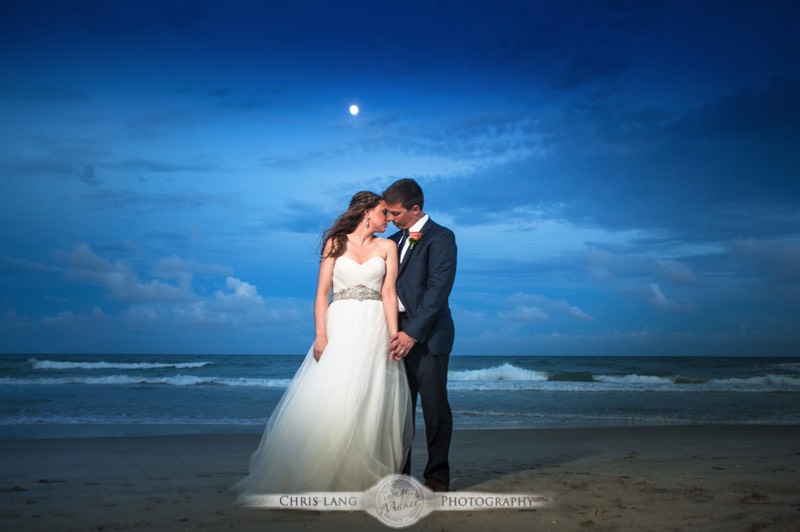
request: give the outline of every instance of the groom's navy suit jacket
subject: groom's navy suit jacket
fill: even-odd
[[[454,325],[449,307],[448,300],[455,279],[457,256],[455,237],[452,231],[435,223],[429,218],[421,230],[422,238],[407,253],[400,265],[396,284],[398,297],[402,301],[408,315],[408,321],[400,328],[419,343],[424,344],[432,354],[449,354],[452,350],[454,338]],[[402,231],[389,237],[398,243],[402,235]]]

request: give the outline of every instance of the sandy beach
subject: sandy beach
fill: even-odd
[[[624,427],[620,428],[456,431],[451,452],[453,492],[524,493],[548,498],[545,508],[434,512],[406,530],[649,530],[792,531],[800,529],[800,426],[756,426]],[[230,487],[245,473],[249,456],[258,443],[259,435],[193,435],[117,438],[0,440],[0,522],[5,530],[299,530],[390,530],[364,511],[336,512],[251,509],[234,506]],[[415,446],[415,476],[425,458],[419,436]]]

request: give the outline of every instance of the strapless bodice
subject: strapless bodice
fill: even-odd
[[[337,258],[334,266],[333,277],[333,288],[334,294],[359,286],[362,286],[374,291],[380,292],[385,274],[385,262],[380,256],[374,256],[363,263],[359,263],[344,255]]]

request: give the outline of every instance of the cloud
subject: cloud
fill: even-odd
[[[669,298],[658,283],[649,282],[651,283],[630,283],[625,285],[620,288],[621,292],[630,294],[647,302],[653,308],[659,311],[669,313],[678,313],[691,312],[697,310],[696,305],[687,299],[683,298],[679,300]]]
[[[557,77],[553,77],[551,85],[554,90],[567,90],[580,88],[608,77],[613,77],[622,73],[629,68],[629,61],[622,56],[594,50],[579,52],[570,57],[563,63],[564,67]]]
[[[246,330],[282,323],[286,324],[300,319],[301,312],[294,303],[284,301],[283,305],[277,304],[272,308],[259,293],[256,286],[229,275],[225,280],[225,290],[218,290],[211,296],[185,305],[175,306],[171,310],[176,320],[183,326],[194,328],[220,328]]]
[[[0,329],[9,330],[19,330],[30,326],[31,321],[28,317],[18,314],[16,310],[10,309],[4,312],[0,318]]]
[[[69,137],[32,138],[23,134],[19,140],[24,141],[24,147],[5,148],[0,154],[0,169],[10,178],[17,179],[31,177],[53,179],[66,177],[76,179],[93,186],[101,184],[107,178],[121,173],[148,174],[161,174],[200,173],[220,171],[222,167],[216,162],[203,155],[193,162],[176,162],[165,160],[142,158],[129,158],[117,160],[112,158],[102,139]]]
[[[59,312],[54,316],[46,316],[40,320],[41,324],[47,327],[52,328],[68,329],[73,331],[90,330],[96,327],[102,322],[108,320],[109,316],[99,307],[95,305],[88,314],[81,314],[68,310]]]
[[[546,88],[556,91],[578,90],[615,76],[628,67],[628,59],[636,50],[631,45],[633,37],[645,33],[662,16],[660,6],[650,3],[606,3],[594,9],[588,5],[576,2],[540,3],[517,2],[500,6],[474,1],[470,6],[448,12],[429,15],[432,24],[442,16],[446,16],[446,21],[453,21],[449,32],[452,42],[437,48],[452,61],[474,68],[479,65],[485,69],[479,73],[489,78],[495,69],[504,71],[529,87]],[[425,40],[418,44],[424,49]]]
[[[24,148],[9,149],[10,145],[6,145],[0,153],[0,169],[8,179],[43,178],[61,178],[68,177],[81,180],[90,184],[97,184],[96,166],[92,162],[100,159],[105,156],[105,152],[97,143],[90,139],[73,137],[69,139],[55,137],[27,139],[24,134],[20,137],[28,142]],[[22,155],[31,152],[35,155]]]
[[[41,272],[52,272],[59,273],[64,272],[62,268],[38,261],[32,261],[26,258],[14,257],[6,255],[0,255],[0,262],[6,266],[12,268],[17,268],[23,270],[31,270]]]
[[[654,283],[649,283],[647,286],[648,290],[647,295],[650,302],[654,305],[662,310],[671,311],[677,309],[676,305],[665,296],[659,286]]]
[[[56,333],[91,316],[87,309],[103,307],[109,332],[125,328],[156,333],[134,335],[170,348],[186,339],[235,338],[242,329],[294,342],[287,325],[308,324],[309,301],[276,298],[305,292],[317,262],[312,251],[320,235],[357,188],[383,189],[394,176],[420,179],[433,217],[457,231],[460,271],[453,299],[460,313],[459,335],[539,333],[525,337],[551,345],[592,337],[583,346],[618,331],[652,329],[655,345],[673,333],[696,337],[755,323],[781,342],[776,323],[792,323],[800,293],[797,244],[800,150],[800,85],[795,6],[784,2],[641,2],[411,1],[400,6],[356,1],[349,10],[336,3],[249,2],[221,3],[172,0],[162,3],[15,2],[0,10],[9,74],[0,84],[0,113],[11,125],[0,148],[0,169],[5,185],[0,217],[6,228],[1,247],[23,260],[0,258],[0,283],[10,322],[26,320],[53,335],[52,346],[81,345],[80,333],[69,345]],[[345,112],[351,96],[364,111],[355,119]],[[57,247],[63,249],[52,266],[44,258]],[[141,239],[138,248],[124,247],[129,239]]]
[[[231,269],[227,266],[215,264],[205,264],[192,260],[185,260],[176,255],[172,255],[158,261],[154,268],[153,273],[161,278],[170,279],[183,279],[187,277],[191,277],[198,273],[220,275],[226,275],[230,273]]]
[[[518,292],[513,294],[506,299],[507,304],[514,306],[514,311],[504,311],[497,313],[501,318],[522,321],[545,321],[551,318],[551,313],[569,317],[583,321],[589,321],[595,319],[579,307],[574,305],[563,299],[553,300],[541,295]]]
[[[794,149],[800,141],[800,81],[771,81],[766,85],[713,99],[710,103],[682,109],[657,108],[652,104],[610,99],[581,105],[548,107],[535,119],[523,117],[518,144],[529,148],[518,157],[485,165],[477,165],[431,185],[432,192],[449,199],[448,210],[461,225],[480,223],[486,216],[510,218],[520,209],[547,209],[552,217],[585,226],[599,226],[609,230],[650,229],[675,242],[726,240],[736,235],[773,236],[791,234],[797,222],[796,206],[788,199],[800,195],[800,180],[796,180],[796,168],[800,167],[800,151]],[[730,120],[744,122],[728,128]]]
[[[509,311],[504,311],[498,312],[497,316],[501,319],[506,320],[535,322],[540,321],[546,321],[550,319],[550,316],[545,312],[537,307],[523,306],[518,306]]]
[[[762,87],[751,86],[743,88],[732,94],[723,96],[682,117],[673,127],[682,134],[706,139],[711,138],[719,139],[764,137],[775,142],[784,143],[800,134],[800,79],[789,79],[773,77]]]
[[[264,220],[265,225],[271,230],[276,229],[286,230],[293,233],[312,234],[318,237],[322,235],[323,231],[332,225],[337,216],[344,210],[343,206],[347,206],[347,201],[340,201],[337,211],[329,207],[303,200],[289,200],[282,205],[274,219]]]
[[[242,111],[251,111],[262,112],[266,109],[285,108],[301,109],[305,105],[295,101],[288,101],[284,91],[280,89],[274,88],[270,90],[246,91],[236,90],[228,88],[220,88],[205,92],[205,96],[212,99],[215,103],[224,108]]]
[[[690,266],[675,260],[655,260],[653,267],[654,274],[662,279],[674,284],[681,285],[697,285],[700,281],[698,277]]]
[[[562,308],[570,315],[575,318],[579,320],[588,321],[594,320],[594,318],[579,307],[574,305],[570,305],[567,301],[557,301],[553,303],[558,307]]]
[[[254,300],[260,303],[263,301],[258,294],[257,288],[255,286],[232,277],[228,277],[226,280],[226,287],[233,292],[230,296],[224,294],[220,292],[218,293],[219,297],[226,298],[230,298],[242,300]]]
[[[485,110],[452,106],[445,109],[427,109],[418,113],[425,118],[413,119],[403,118],[377,124],[371,128],[376,134],[363,142],[365,152],[370,152],[379,149],[399,150],[405,154],[440,158],[471,166],[495,165],[528,156],[541,148],[540,137],[535,130],[531,113],[523,110]]]
[[[156,139],[166,144],[172,141],[177,132],[188,135],[187,128],[210,127],[209,117],[200,110],[182,105],[169,107],[146,112],[126,119],[119,119],[115,120],[115,126],[122,126],[122,130],[129,139],[138,142],[151,142]],[[136,163],[137,159],[132,159],[132,163]]]
[[[760,240],[752,239],[735,240],[730,243],[729,248],[732,253],[739,257],[752,261],[767,268],[774,273],[777,277],[792,281],[800,281],[800,242],[793,240]]]
[[[294,171],[307,166],[323,163],[328,161],[332,161],[348,154],[355,150],[355,145],[348,146],[334,146],[325,148],[303,151],[290,154],[272,155],[263,156],[259,161],[261,165],[270,168],[277,168]]]
[[[236,210],[241,204],[237,197],[225,194],[190,191],[166,192],[144,192],[136,190],[117,188],[119,189],[100,189],[87,193],[83,197],[90,202],[94,209],[121,212],[130,211],[140,213],[149,213],[163,211],[171,212],[180,209],[196,209],[216,206],[220,206],[230,210]]]
[[[141,158],[133,158],[123,160],[103,163],[100,167],[127,172],[173,173],[178,172],[207,172],[220,170],[219,164],[213,162],[175,163],[170,161]]]
[[[660,259],[642,254],[642,250],[635,249],[616,252],[600,249],[591,249],[583,255],[585,259],[585,270],[589,280],[605,285],[609,285],[620,293],[630,295],[645,301],[655,309],[666,312],[688,312],[696,310],[696,305],[685,296],[677,299],[668,297],[663,284],[683,292],[702,288],[704,283],[701,278],[688,264],[672,259]],[[701,263],[708,267],[719,267],[710,259],[704,259]],[[708,255],[716,259],[717,255]]]
[[[98,255],[86,244],[80,244],[67,251],[57,251],[57,257],[67,265],[66,277],[74,281],[85,281],[92,285],[103,288],[111,299],[123,302],[165,302],[188,301],[196,298],[188,279],[184,278],[179,285],[168,283],[158,279],[141,280],[131,265],[120,262],[112,262]]]
[[[635,242],[628,246],[621,246],[615,251],[594,247],[581,254],[581,258],[590,279],[602,282],[609,282],[621,279],[637,279],[648,278],[678,286],[693,286],[701,284],[701,278],[688,263],[673,259],[657,259],[657,252],[651,252],[648,256],[647,252],[639,242]],[[706,255],[714,255],[720,252],[715,246],[705,251]]]
[[[259,327],[281,323],[286,324],[298,321],[303,313],[307,312],[306,303],[298,300],[275,299],[272,305],[259,293],[255,285],[228,274],[221,282],[222,287],[206,295],[195,290],[196,274],[202,274],[210,278],[206,281],[212,285],[220,283],[219,275],[231,270],[226,266],[202,264],[173,255],[160,260],[153,267],[154,278],[143,279],[131,264],[121,261],[111,261],[97,254],[87,244],[80,244],[68,251],[57,252],[58,258],[66,264],[65,275],[72,281],[83,282],[102,288],[109,299],[124,305],[118,313],[108,316],[96,306],[88,316],[65,309],[42,320],[42,325],[75,329],[83,326],[91,320],[118,321],[129,328],[143,330],[168,326],[187,329],[206,329],[255,330]]]
[[[80,178],[84,183],[91,185],[97,185],[101,183],[97,176],[95,167],[92,165],[86,165],[81,173]]]
[[[800,301],[800,242],[793,240],[767,240],[746,239],[729,242],[730,257],[746,268],[747,273],[755,273],[768,285],[775,287],[779,297]]]

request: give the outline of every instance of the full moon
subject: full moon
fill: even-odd
[[[350,114],[354,116],[358,114],[359,112],[359,107],[356,105],[354,104],[350,106],[349,109]]]

